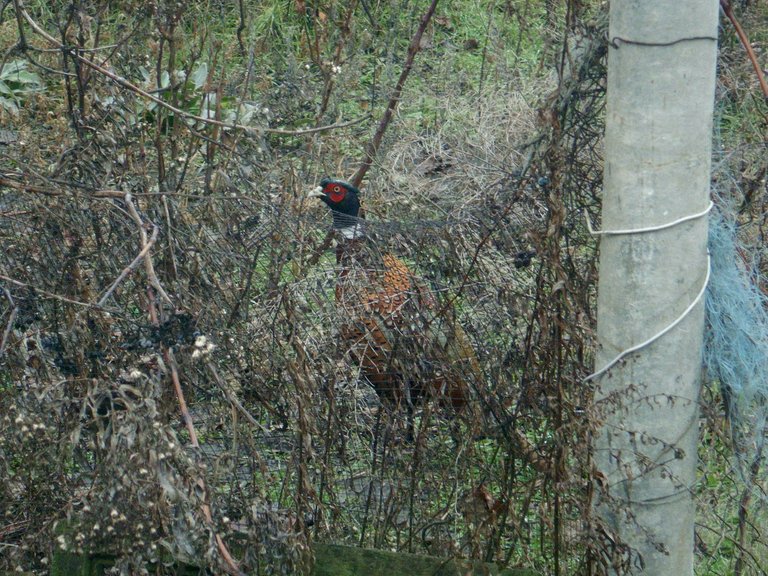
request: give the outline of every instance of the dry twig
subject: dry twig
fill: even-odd
[[[728,18],[732,24],[739,39],[745,50],[758,78],[761,89],[765,98],[768,99],[768,83],[765,78],[762,68],[757,60],[757,58],[746,34],[735,15],[729,0],[720,0],[720,5],[724,13]]]
[[[291,130],[262,127],[255,127],[228,123],[221,121],[196,115],[185,111],[168,103],[154,95],[140,88],[128,80],[116,74],[110,70],[84,57],[77,51],[72,50],[59,42],[49,34],[31,17],[23,6],[23,2],[19,0],[16,6],[17,11],[36,33],[57,49],[66,52],[83,64],[105,76],[121,86],[180,116],[193,121],[224,128],[241,130],[251,134],[266,133],[289,136],[300,136],[347,127],[366,121],[368,115],[346,122],[341,122],[326,126],[296,130]]]
[[[10,292],[6,288],[2,288],[5,296],[9,303],[10,309],[9,318],[0,343],[0,358],[4,353],[10,333],[13,328],[18,311],[18,309]]]
[[[160,283],[155,272],[151,256],[147,247],[149,243],[145,226],[133,203],[133,199],[130,192],[126,192],[124,196],[125,203],[132,218],[136,224],[141,238],[143,256],[145,271],[151,284],[155,289],[163,300],[172,305],[173,302]]]
[[[158,226],[154,225],[152,234],[148,242],[143,247],[136,257],[120,274],[105,292],[97,303],[97,306],[102,306],[111,295],[118,285],[132,272],[137,268],[139,264],[149,252],[157,239],[159,230]]]
[[[420,24],[410,43],[407,56],[400,75],[391,95],[386,110],[372,139],[366,147],[362,163],[350,181],[354,186],[359,187],[365,175],[373,163],[381,143],[384,134],[392,118],[402,93],[406,81],[412,69],[416,54],[420,51],[421,39],[435,11],[438,0],[433,0],[422,18]]]

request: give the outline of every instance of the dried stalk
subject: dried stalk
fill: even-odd
[[[348,7],[342,27],[340,36],[336,44],[332,61],[332,68],[340,65],[342,52],[351,32],[351,21],[357,5],[357,0],[353,0]],[[323,89],[320,108],[316,116],[316,125],[319,125],[321,119],[327,110],[331,95],[335,84],[333,69],[327,74]],[[318,52],[318,64],[319,62],[319,54]]]
[[[394,111],[400,99],[404,85],[411,71],[416,55],[420,49],[421,39],[435,11],[438,0],[433,0],[422,18],[420,24],[410,43],[406,60],[403,69],[392,93],[385,112],[373,137],[366,147],[362,163],[350,181],[354,186],[359,187],[364,177],[374,161],[384,134],[393,117]]]
[[[172,380],[182,417],[190,437],[190,443],[193,448],[198,449],[200,448],[196,432],[192,418],[190,414],[181,385],[176,362],[171,348],[164,348],[163,353],[163,357],[166,365],[170,367]],[[213,533],[220,554],[229,568],[228,573],[239,576],[243,573],[239,568],[220,535],[214,531]],[[213,531],[213,519],[210,505],[205,501],[201,507],[204,517]],[[198,487],[203,495],[203,499],[207,498],[207,491],[204,480],[202,478],[198,480]],[[150,305],[154,308],[154,304],[150,301]],[[156,318],[156,313],[152,315]]]
[[[228,123],[192,114],[165,102],[160,98],[144,90],[122,77],[82,56],[77,52],[71,50],[51,36],[28,14],[21,1],[17,2],[17,9],[33,30],[50,44],[60,50],[65,51],[80,62],[107,77],[121,86],[182,117],[205,124],[224,128],[241,130],[253,134],[266,133],[290,136],[299,136],[346,127],[360,123],[367,119],[367,115],[351,121],[337,123],[330,125],[312,128],[296,130],[291,130],[262,127],[254,127]]]
[[[139,229],[143,249],[135,261],[137,263],[139,259],[144,259],[145,268],[150,284],[167,303],[173,303],[161,285],[156,275],[149,250],[157,235],[153,235],[152,243],[148,240],[144,224],[134,205],[130,192],[124,194],[124,200],[129,213]],[[189,411],[181,385],[176,362],[171,348],[164,347],[163,356],[165,363],[170,367],[171,377],[182,417],[190,437],[190,443],[193,448],[199,449],[198,439],[192,418]],[[238,566],[220,535],[214,532],[214,536],[220,553],[228,567],[228,572],[238,575],[242,574]],[[149,303],[151,320],[156,327],[160,324],[154,301],[151,297]],[[209,503],[203,503],[201,508],[205,519],[212,527],[213,519]],[[207,492],[204,481],[200,478],[199,487],[203,494],[207,496]],[[102,191],[102,195],[114,195],[114,191]]]
[[[155,272],[151,256],[148,249],[143,257],[146,274],[150,283],[164,301],[173,306],[173,302],[160,283]],[[126,192],[124,196],[124,200],[130,214],[137,226],[140,235],[142,247],[145,248],[149,242],[147,235],[145,226],[133,203],[133,199],[130,192]]]
[[[0,280],[3,280],[20,287],[31,288],[38,294],[67,303],[88,308],[92,308],[96,305],[92,303],[80,301],[65,297],[39,288],[29,283],[26,283],[12,278],[3,274],[0,274]]]
[[[720,0],[720,5],[724,13],[731,22],[741,43],[745,49],[757,76],[762,91],[765,98],[768,99],[768,83],[765,78],[762,68],[759,63],[747,36],[734,14],[729,0]]]
[[[63,192],[56,190],[52,190],[39,186],[28,184],[2,176],[0,176],[0,186],[3,186],[28,192],[32,192],[49,196],[61,196]]]
[[[11,309],[10,315],[0,343],[0,357],[2,357],[4,353],[10,333],[13,328],[18,311],[18,308],[15,303],[10,291],[5,288],[3,288],[4,293]]]
[[[130,90],[166,109],[174,113],[197,122],[230,129],[237,129],[256,134],[263,132],[267,133],[291,136],[298,136],[346,127],[362,122],[367,119],[367,115],[351,121],[313,128],[297,130],[290,130],[262,127],[254,127],[228,123],[195,115],[180,109],[145,91],[129,81],[115,74],[109,70],[83,57],[79,53],[70,51],[67,47],[57,41],[38,25],[26,11],[20,0],[17,9],[35,32],[58,50],[66,51],[80,62],[109,78],[121,86]]]
[[[120,283],[132,272],[137,268],[139,264],[149,252],[156,241],[158,236],[159,228],[158,226],[154,225],[152,235],[148,241],[136,257],[120,274],[99,300],[96,306],[103,306],[106,301],[111,295]]]

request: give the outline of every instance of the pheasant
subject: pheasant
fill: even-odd
[[[343,320],[339,335],[352,361],[356,364],[382,400],[399,405],[405,401],[407,410],[412,411],[415,401],[430,396],[458,410],[464,409],[468,402],[471,382],[479,383],[481,370],[467,335],[457,321],[450,306],[440,306],[434,293],[415,277],[404,262],[390,253],[380,254],[366,234],[366,223],[360,216],[359,190],[347,182],[326,178],[309,195],[318,198],[330,208],[337,237],[336,260],[338,269],[335,296],[337,310]]]

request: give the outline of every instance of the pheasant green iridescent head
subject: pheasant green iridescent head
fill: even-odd
[[[359,190],[351,184],[344,181],[327,178],[323,178],[318,186],[308,196],[320,198],[332,211],[333,223],[333,228],[340,231],[348,238],[354,238],[362,235],[361,222],[359,218],[360,205]]]

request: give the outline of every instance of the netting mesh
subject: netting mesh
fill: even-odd
[[[84,526],[107,514],[109,532],[135,527],[137,543],[151,542],[146,526],[171,539],[175,551],[190,557],[206,536],[192,529],[206,493],[222,521],[226,515],[241,531],[257,525],[271,507],[292,510],[297,525],[314,524],[335,536],[384,547],[406,542],[410,548],[441,537],[450,552],[472,553],[472,544],[455,538],[464,477],[498,466],[499,448],[479,448],[474,439],[483,434],[499,436],[521,394],[520,358],[524,356],[526,318],[530,315],[535,267],[530,267],[531,250],[513,230],[530,227],[532,197],[541,191],[524,178],[510,177],[482,202],[499,202],[510,234],[490,238],[500,223],[480,224],[467,207],[443,220],[367,224],[366,258],[376,262],[385,253],[397,254],[441,306],[444,301],[472,344],[484,378],[472,381],[467,408],[459,412],[418,402],[416,437],[407,440],[399,407],[378,397],[347,353],[350,344],[339,336],[347,319],[334,295],[338,282],[334,250],[312,251],[323,242],[330,221],[324,209],[309,205],[299,190],[264,195],[245,205],[240,199],[140,196],[131,199],[67,193],[30,199],[14,192],[4,194],[4,209],[16,213],[4,229],[3,273],[13,279],[7,294],[16,312],[13,343],[6,348],[5,368],[19,394],[6,394],[7,409],[19,435],[19,447],[5,445],[6,458],[18,457],[17,448],[53,450],[60,457],[61,442],[68,445],[68,465],[58,470],[51,504],[58,509],[64,502]],[[128,203],[134,203],[143,227],[163,226],[152,263],[171,301],[162,304],[156,324],[146,316],[147,302],[158,294],[138,271],[116,286],[102,308],[93,307],[143,247]],[[201,447],[190,452],[169,380],[172,369],[178,371]],[[406,373],[422,370],[418,355],[404,358],[399,369]],[[93,527],[75,535],[97,546],[103,542]],[[35,238],[30,250],[13,249],[21,238]],[[174,503],[164,510],[147,509],[147,504],[164,500]],[[428,535],[430,523],[445,535]],[[472,208],[480,215],[488,209],[481,204]],[[515,249],[523,260],[508,257]]]
[[[222,573],[228,569],[219,540],[226,542],[246,572],[294,574],[311,564],[311,540],[483,559],[558,573],[595,573],[607,567],[627,568],[625,549],[590,526],[590,388],[581,381],[592,369],[597,244],[585,228],[584,213],[598,222],[602,171],[601,145],[605,83],[606,17],[570,24],[556,76],[518,93],[519,78],[499,60],[480,97],[426,82],[402,96],[403,116],[394,122],[361,195],[367,212],[363,270],[382,270],[385,255],[393,255],[408,269],[418,290],[406,290],[406,299],[435,299],[431,308],[414,307],[412,322],[384,329],[393,343],[402,338],[420,353],[396,356],[401,385],[443,371],[466,384],[466,406],[458,407],[427,394],[402,402],[375,391],[348,336],[350,316],[336,297],[340,279],[327,208],[305,195],[325,175],[343,177],[353,170],[352,156],[368,125],[307,137],[253,133],[246,137],[190,122],[193,132],[181,128],[182,120],[93,74],[88,113],[77,119],[74,137],[66,123],[33,107],[14,144],[0,148],[0,225],[3,346],[0,365],[0,499],[4,506],[0,535],[11,551],[0,567],[38,566],[54,547],[78,552],[104,550],[116,553],[126,574],[178,557]],[[744,500],[738,486],[718,491],[717,507],[702,488],[697,548],[706,572],[726,573],[716,558],[732,553],[733,513]],[[287,55],[281,92],[244,77],[245,92],[258,94],[259,121],[279,116],[286,124],[301,117],[316,80]],[[703,421],[702,478],[712,478],[729,457],[718,411],[706,409]],[[434,347],[461,332],[480,371]],[[433,123],[414,127],[406,112],[410,103],[436,98]],[[758,542],[750,566],[760,566],[762,534],[758,522],[741,530]],[[137,77],[136,64],[116,53],[112,63],[127,78]],[[334,114],[344,103],[344,93],[329,99]],[[365,305],[353,315],[364,326]]]

